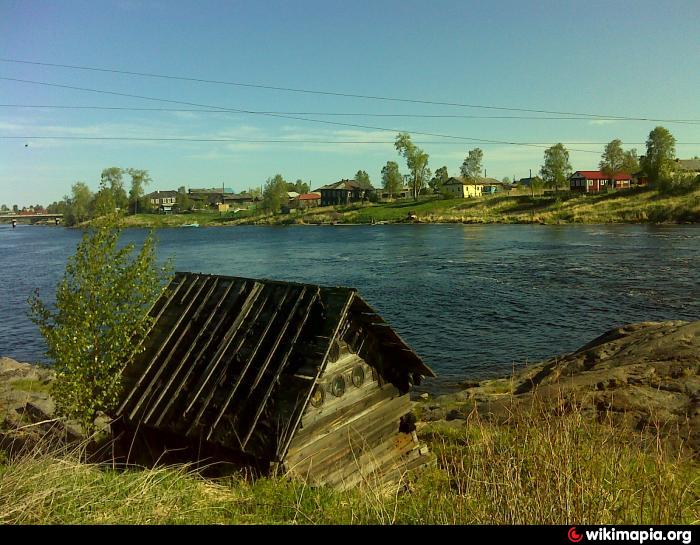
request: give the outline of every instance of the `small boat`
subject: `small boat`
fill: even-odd
[[[180,226],[182,227],[199,227],[199,224],[195,222],[196,223],[184,224]]]

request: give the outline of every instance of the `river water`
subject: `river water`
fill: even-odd
[[[157,230],[159,260],[172,257],[176,270],[191,271],[355,287],[440,376],[433,385],[443,387],[465,378],[483,378],[506,374],[516,365],[575,349],[610,328],[633,321],[700,318],[700,226],[582,225],[545,226],[535,225],[450,225],[323,226],[178,228]],[[0,225],[0,253],[3,265],[0,280],[0,354],[24,361],[45,361],[43,340],[26,315],[26,297],[36,288],[49,300],[66,264],[80,237],[80,231],[56,227]],[[145,236],[145,230],[127,230],[123,239],[138,242]]]

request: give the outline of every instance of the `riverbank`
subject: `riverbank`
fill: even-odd
[[[497,195],[471,199],[432,199],[386,203],[356,205],[345,207],[320,207],[288,214],[258,214],[249,210],[235,213],[202,212],[178,215],[140,214],[124,218],[125,227],[172,227],[195,223],[201,226],[264,225],[310,225],[400,223],[455,223],[556,224],[577,223],[592,224],[615,223],[700,223],[700,188],[677,194],[663,194],[649,188],[636,188],[597,195],[583,195],[566,192],[558,195]]]
[[[353,490],[341,493],[277,477],[252,480],[241,474],[217,480],[205,479],[185,467],[117,470],[106,464],[84,464],[75,453],[57,455],[36,450],[31,455],[0,462],[0,523],[365,523],[528,523],[563,524],[574,520],[580,524],[673,524],[697,522],[700,517],[700,476],[698,430],[700,426],[700,322],[638,323],[612,330],[565,357],[543,361],[507,378],[463,383],[461,391],[433,399],[419,398],[415,410],[420,419],[418,434],[438,456],[438,466],[409,480],[404,494],[383,496],[370,480]],[[22,417],[14,424],[24,436],[50,427],[53,418],[48,395],[51,372],[0,358],[0,408],[6,430],[13,412]],[[41,410],[28,412],[27,402]]]

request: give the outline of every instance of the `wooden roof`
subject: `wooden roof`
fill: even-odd
[[[381,375],[405,392],[423,376],[435,376],[423,362],[352,288],[323,287],[315,285],[179,272],[150,312],[156,321],[145,341],[145,349],[123,372],[124,388],[117,416],[134,425],[142,425],[217,444],[252,455],[273,460],[282,460],[317,381],[324,369],[332,343],[350,312],[380,347],[377,368]]]

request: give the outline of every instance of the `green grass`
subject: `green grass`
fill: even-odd
[[[348,224],[367,224],[375,222],[399,223],[406,222],[409,213],[415,214],[420,222],[435,223],[533,223],[552,224],[575,223],[700,223],[700,188],[672,193],[663,193],[647,188],[634,188],[595,195],[585,195],[563,192],[557,195],[499,194],[470,199],[450,199],[428,198],[417,201],[407,200],[390,203],[358,204],[342,207],[319,207],[287,214],[272,214],[254,210],[245,210],[220,214],[214,211],[205,211],[188,214],[140,214],[123,218],[125,227],[172,227],[197,222],[201,226],[321,224],[343,223]]]
[[[254,216],[233,222],[245,224],[320,224],[339,223],[406,222],[409,213],[416,215],[420,222],[506,223],[538,223],[549,224],[574,223],[700,223],[700,188],[675,194],[663,194],[651,189],[640,188],[593,195],[585,195],[563,192],[557,195],[501,194],[470,199],[427,199],[416,202],[410,200],[390,203],[355,205],[344,207],[321,207],[298,213],[258,216]]]
[[[75,456],[56,457],[36,455],[0,464],[0,524],[106,523],[161,524],[171,523],[340,524],[436,523],[529,524],[684,524],[700,522],[699,464],[681,453],[666,450],[656,436],[623,432],[604,423],[590,420],[577,411],[558,416],[543,407],[516,414],[505,424],[488,423],[474,413],[465,421],[442,422],[426,425],[419,433],[437,455],[437,466],[407,480],[401,493],[383,494],[369,477],[362,485],[343,493],[278,477],[251,480],[242,475],[207,481],[184,466],[117,471],[108,465],[81,464]]]
[[[19,379],[11,382],[12,389],[15,390],[31,392],[42,392],[49,393],[51,386],[49,382],[44,382],[39,380],[25,379]]]

